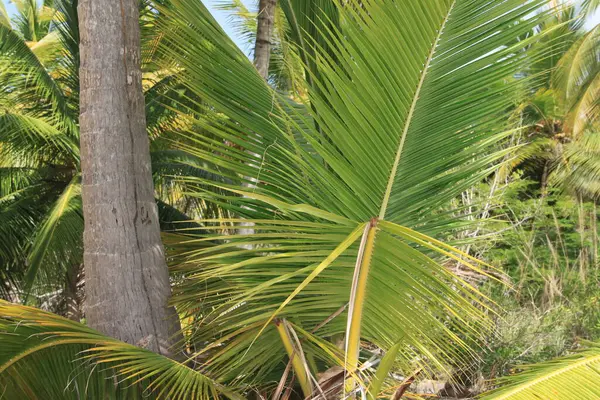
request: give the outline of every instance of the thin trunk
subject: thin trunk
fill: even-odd
[[[169,277],[160,236],[158,215],[154,195],[141,80],[140,53],[139,0],[79,0],[79,25],[81,29],[80,55],[81,109],[81,157],[83,180],[83,197],[85,224],[84,241],[84,259],[86,282],[86,316],[91,327],[113,337],[169,356],[169,347],[174,343],[180,323],[173,307],[167,307],[170,290]]]
[[[545,161],[540,183],[541,187],[541,197],[543,198],[545,197],[547,193],[548,181],[549,175],[550,161]]]
[[[259,0],[259,12],[257,20],[257,30],[254,54],[254,65],[261,76],[266,80],[268,79],[269,67],[272,41],[272,35],[274,23],[274,18],[277,0]]]

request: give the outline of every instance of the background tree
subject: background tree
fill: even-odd
[[[257,25],[256,40],[254,52],[254,63],[259,73],[264,79],[268,79],[273,31],[275,19],[277,0],[260,0],[257,21]]]

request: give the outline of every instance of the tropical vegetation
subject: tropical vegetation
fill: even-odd
[[[181,324],[181,338],[172,358],[153,352],[148,342],[125,343],[88,327],[84,311],[85,281],[79,116],[79,24],[77,0],[14,0],[15,15],[0,9],[0,296],[0,398],[80,398],[259,399],[416,398],[430,394],[453,398],[516,399],[600,399],[600,319],[598,201],[600,194],[600,142],[596,136],[600,109],[600,28],[588,24],[600,4],[591,0],[576,3],[544,0],[312,1],[280,0],[275,8],[268,75],[260,76],[248,56],[224,32],[204,4],[196,0],[140,1],[142,78],[155,191],[171,280],[172,300]],[[258,14],[237,0],[222,4],[251,48],[257,37]],[[427,383],[442,386],[427,394]]]

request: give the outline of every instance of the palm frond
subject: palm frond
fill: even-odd
[[[31,49],[36,56],[42,64],[46,65],[54,61],[60,56],[62,55],[62,45],[60,41],[60,37],[56,31],[53,31],[46,35],[42,39],[35,43],[30,46]]]
[[[576,96],[578,89],[590,75],[592,69],[598,62],[596,58],[597,50],[596,49],[600,34],[600,26],[596,26],[576,41],[562,57],[558,63],[554,78],[555,86],[561,88],[565,93],[568,98]]]
[[[33,308],[14,305],[0,301],[0,336],[2,340],[0,351],[0,382],[4,395],[10,398],[58,398],[69,399],[88,398],[133,399],[137,398],[214,399],[221,395],[233,399],[242,398],[201,373],[183,364],[152,352],[144,348],[131,345],[105,336],[79,323]]]
[[[10,74],[19,79],[27,82],[32,86],[35,93],[42,99],[49,99],[57,111],[64,111],[66,107],[66,101],[62,90],[37,57],[32,50],[16,32],[7,26],[0,24],[0,54],[2,62],[0,70],[3,75]]]
[[[572,192],[587,198],[600,198],[600,140],[597,133],[586,133],[576,141],[566,144],[561,158],[557,161],[556,170],[551,178],[550,183],[567,191]]]
[[[318,67],[314,61],[315,51],[315,46],[319,47],[320,51],[329,53],[329,47],[332,44],[323,33],[332,29],[339,25],[339,12],[335,0],[322,0],[307,2],[288,0],[282,0],[279,3],[285,15],[289,28],[286,32],[285,38],[291,43],[295,44],[295,49],[304,63],[306,69],[308,83],[312,85],[312,75],[318,75]],[[311,89],[315,90],[318,88],[314,87]]]
[[[54,66],[53,74],[57,79],[63,89],[68,95],[68,108],[69,114],[75,116],[74,121],[78,121],[79,103],[79,25],[77,7],[78,1],[72,0],[56,0],[54,5],[57,11],[53,25],[62,45],[62,56],[59,64]],[[74,126],[72,132],[78,139],[78,129]]]
[[[29,42],[36,42],[45,36],[48,32],[50,28],[50,24],[54,17],[56,10],[48,5],[47,2],[40,4],[35,0],[13,0],[17,10],[17,14],[13,16],[13,21],[16,28],[24,39]]]
[[[0,233],[4,239],[0,244],[0,260],[4,268],[15,267],[20,271],[17,275],[21,276],[25,269],[26,259],[25,255],[29,245],[29,240],[35,231],[36,225],[43,217],[45,210],[45,206],[41,200],[45,198],[45,194],[49,191],[47,185],[32,182],[24,187],[20,188],[14,188],[0,197]],[[2,176],[6,173],[12,178],[18,178],[13,171],[2,170]]]
[[[584,90],[580,94],[577,102],[571,112],[572,125],[575,138],[582,135],[586,129],[594,129],[598,128],[598,121],[600,121],[600,65],[599,63],[597,72],[595,75],[585,86]]]
[[[246,47],[244,50],[249,50],[254,44],[256,36],[257,22],[257,12],[253,11],[250,11],[244,2],[240,0],[228,0],[219,2],[216,7],[220,10],[225,11],[229,13],[228,20],[236,35],[238,37],[244,42]]]
[[[582,5],[582,14],[585,16],[591,16],[597,11],[600,6],[600,1],[598,0],[583,0]]]
[[[235,226],[245,220],[200,221],[209,235],[187,240],[176,270],[184,272],[186,279],[176,290],[174,303],[195,321],[194,339],[202,342],[224,337],[237,345],[236,354],[253,351],[252,343],[264,343],[258,334],[275,335],[275,327],[267,323],[278,315],[301,326],[316,326],[349,301],[351,291],[358,293],[348,311],[330,321],[321,333],[327,337],[346,333],[348,320],[357,319],[350,329],[360,331],[355,337],[388,348],[402,340],[399,356],[406,362],[441,366],[469,355],[468,337],[489,326],[484,317],[482,296],[435,261],[440,257],[460,258],[458,250],[441,246],[433,237],[443,237],[459,226],[456,216],[435,211],[488,174],[504,152],[493,152],[494,145],[511,132],[502,130],[515,91],[528,81],[516,77],[527,57],[523,50],[537,38],[515,41],[538,26],[544,15],[534,13],[543,2],[468,0],[421,2],[385,2],[365,1],[334,4],[340,23],[319,24],[318,39],[305,38],[312,51],[309,57],[312,85],[309,104],[294,104],[265,84],[244,55],[232,43],[203,6],[191,0],[173,0],[173,9],[165,10],[163,53],[182,69],[182,82],[214,111],[196,117],[195,125],[211,133],[211,137],[189,131],[182,149],[220,169],[232,184],[191,177],[184,179],[193,196],[215,203],[254,224],[254,235],[235,234]],[[209,369],[225,354],[219,351],[208,365]],[[363,242],[355,232],[366,226]],[[226,193],[207,190],[209,184]],[[480,269],[473,260],[469,267]],[[248,380],[255,376],[246,369]]]
[[[576,42],[570,48],[560,60],[554,74],[554,85],[564,93],[566,110],[570,114],[572,134],[575,138],[579,137],[586,128],[597,121],[599,113],[600,77],[599,47],[600,35],[600,24],[587,33]]]
[[[8,28],[11,28],[10,18],[7,12],[5,7],[4,2],[0,2],[0,24],[3,25]]]
[[[0,115],[0,142],[2,146],[0,153],[3,159],[34,159],[39,160],[50,159],[66,161],[67,166],[78,163],[79,155],[79,146],[73,137],[42,116],[6,112]]]
[[[40,224],[33,237],[33,241],[28,256],[28,266],[24,282],[25,290],[29,291],[38,280],[41,273],[45,275],[44,282],[60,281],[70,268],[82,262],[82,251],[81,247],[84,223],[81,196],[80,176],[75,176],[72,181],[68,184],[56,202],[51,207],[44,221]]]
[[[600,397],[600,346],[595,343],[590,343],[588,348],[570,356],[539,364],[521,367],[524,371],[504,379],[499,382],[502,386],[498,389],[482,397],[482,400],[520,400],[543,399],[577,400],[582,399],[592,399]]]

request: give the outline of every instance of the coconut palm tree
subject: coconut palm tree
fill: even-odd
[[[186,140],[178,143],[180,152],[206,161],[209,172],[225,176],[228,181],[196,176],[179,177],[189,190],[188,196],[226,209],[236,217],[197,220],[202,235],[189,234],[173,244],[174,304],[183,317],[190,362],[184,365],[104,337],[86,327],[37,310],[4,304],[0,309],[3,318],[0,369],[12,393],[44,391],[32,382],[47,365],[56,365],[52,387],[83,375],[97,387],[113,375],[134,392],[141,386],[161,398],[207,398],[217,395],[236,396],[225,385],[248,397],[254,391],[264,397],[313,398],[362,394],[374,399],[387,388],[388,371],[395,369],[437,371],[475,357],[474,341],[491,329],[486,298],[443,265],[444,259],[455,259],[477,273],[486,274],[485,265],[441,241],[469,223],[443,210],[452,199],[488,175],[509,150],[497,151],[496,144],[512,133],[507,120],[516,92],[536,80],[522,73],[529,61],[526,49],[539,39],[533,33],[547,15],[537,12],[544,1],[437,0],[424,2],[361,0],[331,3],[336,18],[320,18],[294,7],[295,32],[305,66],[309,97],[299,104],[269,86],[201,4],[194,0],[172,0],[169,8],[159,8],[160,58],[167,68],[176,68],[183,87],[201,101],[201,113],[184,106],[186,121],[204,131],[178,126]],[[84,349],[88,364],[66,364]],[[241,225],[253,223],[252,235],[239,234]],[[72,398],[87,390],[82,381],[77,381]],[[108,397],[118,397],[121,386],[114,384]],[[186,104],[198,104],[185,95]]]

